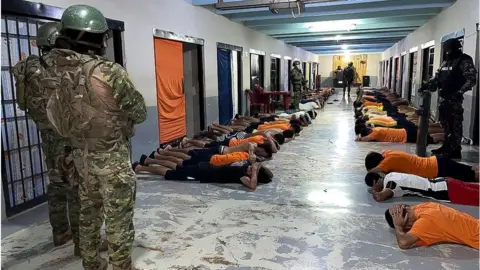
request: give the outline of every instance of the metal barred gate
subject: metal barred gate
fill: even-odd
[[[3,165],[2,170],[2,181],[6,203],[7,215],[11,215],[45,201],[46,188],[49,182],[43,157],[40,134],[35,125],[25,112],[18,109],[15,93],[15,84],[11,70],[15,64],[32,54],[40,55],[34,39],[38,28],[43,22],[15,17],[2,16],[2,64],[1,68],[2,108],[1,112]]]
[[[39,50],[36,45],[35,39],[39,25],[47,21],[59,20],[64,9],[41,4],[18,0],[14,1],[2,0],[1,33],[2,40],[1,87],[1,108],[2,166],[2,185],[5,202],[6,215],[11,216],[37,205],[46,201],[47,186],[49,181],[43,155],[41,138],[40,133],[35,124],[24,111],[20,110],[16,104],[15,83],[11,70],[13,66],[30,55],[39,55]],[[108,19],[108,25],[112,30],[113,38],[108,42],[110,47],[107,56],[123,66],[122,32],[125,30],[123,22]]]

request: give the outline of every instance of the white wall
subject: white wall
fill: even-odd
[[[398,56],[403,52],[418,46],[419,51],[417,65],[417,75],[415,79],[417,89],[411,89],[416,92],[421,82],[422,52],[421,45],[433,40],[435,43],[434,68],[436,72],[440,65],[441,37],[465,28],[464,52],[475,59],[476,41],[476,23],[479,22],[479,0],[457,0],[451,7],[447,8],[402,40],[394,45],[383,53],[383,59],[387,59]],[[470,91],[465,94],[464,109],[465,109],[464,116],[465,120],[464,125],[464,135],[467,136],[470,132],[470,120],[472,115],[473,101],[473,91]],[[437,100],[437,93],[432,94],[432,110],[436,110]],[[408,78],[408,72],[405,72],[403,80],[405,89]],[[409,64],[407,59],[408,64],[406,71],[408,71]],[[404,91],[405,97],[408,91]]]
[[[96,7],[107,17],[125,22],[125,34],[126,66],[133,82],[144,96],[148,106],[156,106],[156,94],[153,39],[152,30],[154,28],[175,32],[204,39],[206,97],[218,96],[217,79],[217,50],[216,43],[220,42],[240,46],[247,52],[251,49],[266,51],[265,62],[265,85],[268,90],[270,80],[269,67],[271,53],[298,58],[304,61],[317,61],[317,56],[295,47],[289,46],[277,40],[233,22],[206,9],[190,5],[192,1],[182,0],[144,0],[140,1],[120,0],[43,0],[42,3],[65,8],[73,4],[88,4]],[[249,87],[250,70],[248,57],[243,58],[243,88]],[[206,117],[211,119],[212,115]]]

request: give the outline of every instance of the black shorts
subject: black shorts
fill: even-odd
[[[411,143],[415,143],[417,142],[418,132],[418,127],[416,126],[412,123],[409,123],[406,125],[402,127],[406,130],[407,136],[407,142]],[[429,135],[427,135],[427,144],[433,144],[434,142],[433,138]]]
[[[438,177],[448,177],[456,179],[461,181],[468,182],[479,182],[475,178],[475,173],[472,169],[472,166],[466,165],[455,161],[447,157],[440,155],[436,155],[438,167]]]
[[[222,150],[223,152],[223,146],[218,146],[220,147],[215,147],[199,149],[194,149],[189,151],[188,154],[191,158],[188,160],[184,160],[182,164],[184,166],[196,165],[196,164],[204,162],[210,162],[210,159],[215,155],[221,153]]]

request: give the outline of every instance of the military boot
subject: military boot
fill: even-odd
[[[54,245],[55,247],[63,245],[72,239],[72,235],[70,231],[68,231],[62,234],[59,234],[53,235],[53,239]]]

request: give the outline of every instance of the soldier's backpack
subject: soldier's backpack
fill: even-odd
[[[91,78],[95,68],[103,64],[108,64],[108,60],[97,56],[78,54],[69,50],[53,50],[56,66],[47,70],[48,76],[42,81],[45,88],[55,89],[54,93],[50,98],[47,105],[47,112],[48,118],[58,133],[62,136],[69,138],[73,147],[99,151],[108,150],[127,136],[128,118],[118,107],[108,87],[103,91],[92,91]]]
[[[40,130],[49,129],[53,129],[48,119],[46,112],[46,105],[50,96],[53,91],[46,91],[42,85],[42,80],[45,70],[44,66],[41,64],[42,60],[38,55],[31,55],[23,61],[18,63],[12,70],[12,72],[15,77],[17,103],[20,109],[28,112],[28,116],[34,121]]]

